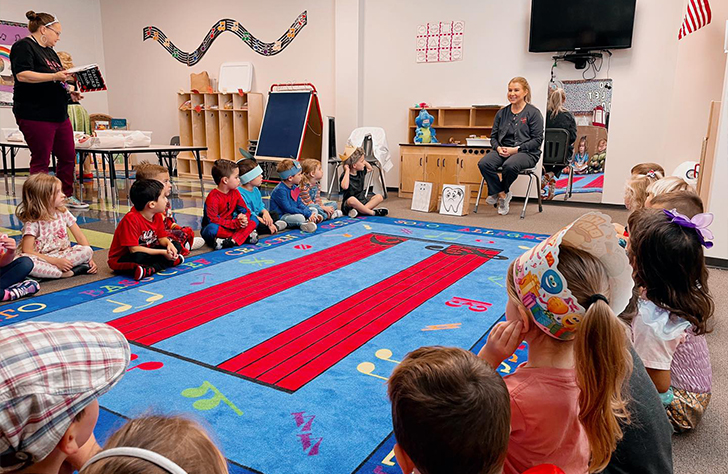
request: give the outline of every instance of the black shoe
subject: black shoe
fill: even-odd
[[[258,243],[259,239],[259,237],[257,231],[252,231],[251,233],[246,240],[246,243],[254,245]]]
[[[222,249],[236,247],[237,245],[237,243],[231,238],[225,238],[222,243]]]
[[[156,273],[156,271],[153,267],[138,265],[135,270],[134,275],[135,280],[139,281]]]
[[[85,263],[76,266],[71,269],[71,272],[72,270],[74,276],[75,276],[88,273],[90,269],[90,265]]]
[[[386,208],[376,208],[378,209],[374,209],[375,216],[387,216],[388,214],[388,209]]]

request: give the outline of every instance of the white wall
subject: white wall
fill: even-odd
[[[173,0],[130,0],[121,2],[102,0],[101,15],[104,26],[104,49],[108,62],[109,112],[114,116],[127,118],[133,128],[154,131],[153,142],[167,143],[172,136],[179,134],[176,91],[190,89],[189,74],[205,71],[217,79],[220,65],[227,61],[251,61],[254,66],[253,91],[266,94],[272,83],[297,82],[311,82],[317,87],[323,115],[334,115],[334,0],[313,2],[299,1],[233,2],[221,0],[209,0],[188,8]],[[151,40],[141,41],[144,26],[157,26],[183,51],[192,51],[198,47],[211,27],[222,18],[235,19],[262,42],[277,41],[303,10],[308,10],[308,23],[286,49],[273,57],[265,57],[254,52],[234,34],[226,33],[218,37],[197,65],[189,67],[177,61],[158,43]]]
[[[365,3],[364,62],[364,125],[385,127],[393,154],[399,153],[396,144],[407,141],[407,108],[418,102],[426,102],[434,106],[506,103],[505,93],[508,79],[518,75],[526,77],[533,88],[533,103],[544,112],[552,55],[527,53],[531,2],[527,0],[510,1],[490,0],[447,3],[436,0],[401,1],[369,0]],[[623,185],[633,164],[644,161],[657,161],[670,170],[686,159],[698,159],[703,135],[707,129],[709,102],[720,97],[724,57],[716,53],[716,45],[722,44],[722,26],[728,14],[728,2],[715,2],[713,23],[677,43],[677,34],[684,12],[684,0],[647,1],[638,0],[632,49],[614,50],[609,76],[615,80],[610,127],[610,138],[603,202],[620,204],[623,200]],[[464,52],[463,60],[450,63],[419,64],[415,62],[414,46],[416,26],[426,22],[465,20]],[[561,63],[557,69],[559,79],[581,79],[581,71],[576,71],[570,63]],[[390,185],[398,182],[399,171],[396,167],[386,176]],[[607,78],[606,60],[599,77]]]
[[[46,12],[56,15],[61,23],[63,29],[61,37],[54,49],[58,51],[67,51],[72,55],[74,64],[78,66],[93,63],[99,64],[102,72],[106,72],[106,65],[103,48],[101,13],[98,0],[35,0],[31,2],[24,0],[3,0],[0,12],[0,19],[26,23],[25,12],[31,9],[37,12]],[[108,113],[107,91],[86,93],[85,98],[82,102],[83,106],[91,113]],[[5,127],[16,127],[15,118],[11,108],[2,107],[0,111],[0,126]],[[26,150],[18,154],[16,165],[19,168],[28,168],[29,154]]]
[[[714,234],[714,246],[705,252],[707,256],[724,259],[728,259],[728,209],[725,205],[728,200],[728,187],[725,183],[728,179],[728,65],[725,67],[725,78],[722,95],[721,112],[718,129],[718,137],[716,147],[715,162],[711,179],[711,194],[709,202],[713,205],[708,209],[715,217],[711,229]]]

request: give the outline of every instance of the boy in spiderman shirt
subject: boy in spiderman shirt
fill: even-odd
[[[130,190],[130,198],[134,206],[122,219],[115,231],[109,253],[108,264],[111,269],[118,272],[132,272],[137,281],[164,269],[184,263],[184,259],[180,253],[181,245],[168,239],[164,224],[163,216],[167,203],[167,198],[164,192],[164,186],[161,182],[154,180],[136,180]]]
[[[215,162],[211,174],[218,187],[210,192],[205,201],[201,235],[208,245],[216,249],[234,247],[247,243],[254,244],[258,242],[258,236],[255,230],[257,226],[237,189],[240,184],[238,165],[230,160],[220,159]]]

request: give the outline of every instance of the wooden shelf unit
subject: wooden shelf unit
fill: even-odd
[[[502,107],[498,106],[487,106],[485,107],[434,107],[425,109],[434,117],[433,127],[436,131],[436,139],[442,143],[447,143],[451,137],[465,145],[467,136],[473,135],[490,137],[496,112]],[[422,108],[410,108],[408,114],[408,143],[413,143],[417,127],[415,121]]]
[[[200,154],[203,167],[203,178],[210,179],[213,163],[220,158],[235,161],[240,158],[239,148],[248,149],[249,141],[258,139],[263,115],[263,95],[259,93],[203,93],[181,92],[177,97],[180,138],[180,144],[184,146],[206,146],[208,150]],[[197,178],[198,172],[196,160],[191,152],[180,152],[177,158],[178,176]],[[178,110],[186,101],[190,101],[191,110]],[[195,110],[199,105],[200,111]]]

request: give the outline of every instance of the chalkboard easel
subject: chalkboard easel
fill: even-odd
[[[280,161],[287,158],[295,160],[302,160],[308,158],[320,160],[322,149],[322,133],[323,125],[322,116],[316,90],[312,84],[273,84],[270,89],[266,109],[261,128],[255,159],[259,161]]]

